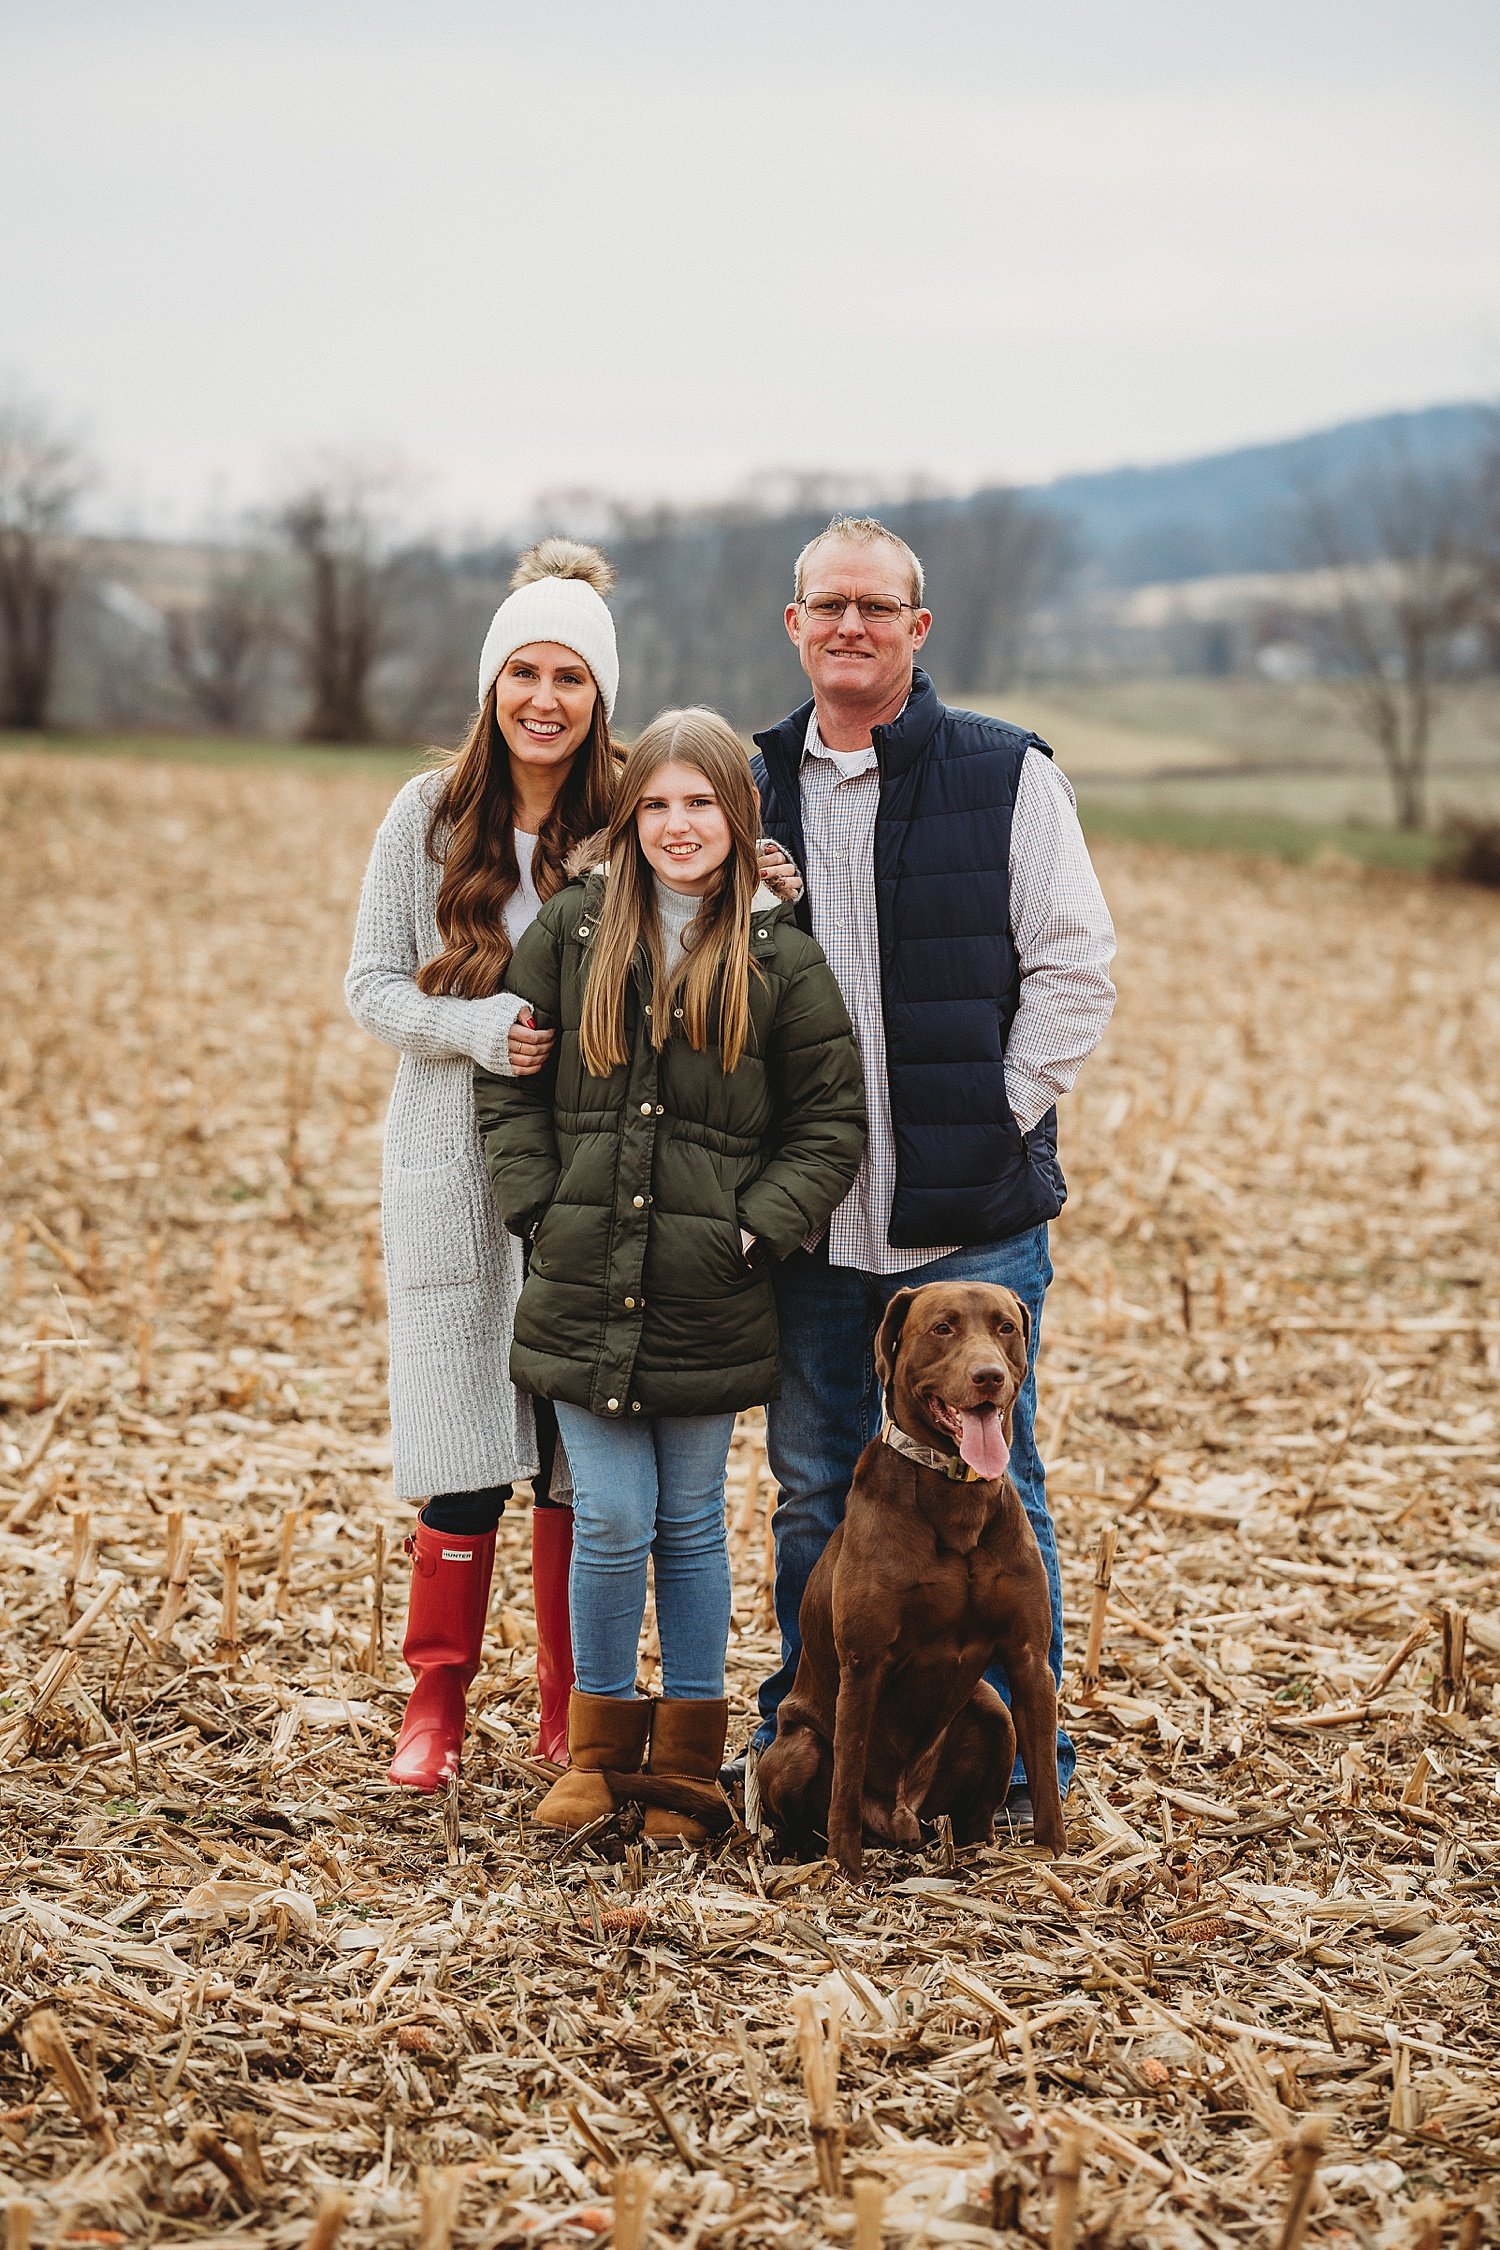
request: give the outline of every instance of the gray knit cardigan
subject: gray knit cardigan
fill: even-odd
[[[415,982],[417,970],[442,949],[435,917],[441,870],[425,850],[430,808],[440,776],[415,776],[399,793],[379,829],[364,882],[345,994],[351,1013],[364,1028],[401,1052],[384,1140],[382,1218],[390,1318],[390,1395],[395,1489],[403,1499],[470,1491],[534,1474],[538,1461],[532,1404],[509,1381],[508,1360],[522,1272],[521,1245],[499,1225],[484,1166],[475,1117],[473,1065],[509,1076],[508,1032],[525,1003],[509,993],[476,1000],[429,996]]]

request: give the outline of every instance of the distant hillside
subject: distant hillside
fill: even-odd
[[[1395,446],[1433,467],[1463,467],[1495,433],[1494,409],[1477,402],[1447,404],[1353,421],[1294,438],[1159,466],[1070,476],[1027,490],[1026,497],[1069,523],[1078,560],[1087,576],[1124,586],[1241,572],[1285,569],[1288,563],[1289,504],[1300,486],[1338,487]]]

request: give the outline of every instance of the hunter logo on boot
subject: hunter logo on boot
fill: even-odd
[[[458,1562],[471,1562],[474,1558],[472,1550],[468,1549],[451,1550],[446,1548],[441,1550],[441,1559],[445,1561]]]

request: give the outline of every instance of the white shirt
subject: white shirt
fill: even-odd
[[[1022,987],[1005,1054],[1006,1094],[1020,1131],[1029,1132],[1072,1083],[1109,1021],[1116,995],[1108,971],[1116,947],[1112,923],[1088,854],[1070,784],[1045,753],[1025,752],[1013,810],[1009,856],[1010,918]],[[880,977],[873,852],[880,777],[875,749],[833,752],[822,742],[815,714],[809,720],[800,777],[811,921],[849,1010],[862,1060],[869,1121],[868,1143],[855,1184],[829,1223],[829,1262],[879,1274],[902,1273],[963,1245],[893,1248],[887,1241],[896,1175]]]
[[[533,863],[538,837],[515,826],[513,833],[519,871],[519,882],[516,889],[505,902],[502,915],[503,923],[513,949],[539,912],[542,903],[533,880]]]

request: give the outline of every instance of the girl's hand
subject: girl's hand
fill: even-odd
[[[781,847],[768,839],[759,839],[758,860],[761,877],[782,901],[795,904],[801,897],[803,890],[802,878],[794,863]]]
[[[511,1027],[508,1037],[508,1054],[512,1073],[518,1077],[532,1075],[540,1071],[548,1059],[556,1040],[556,1031],[537,1029],[529,1006]]]

